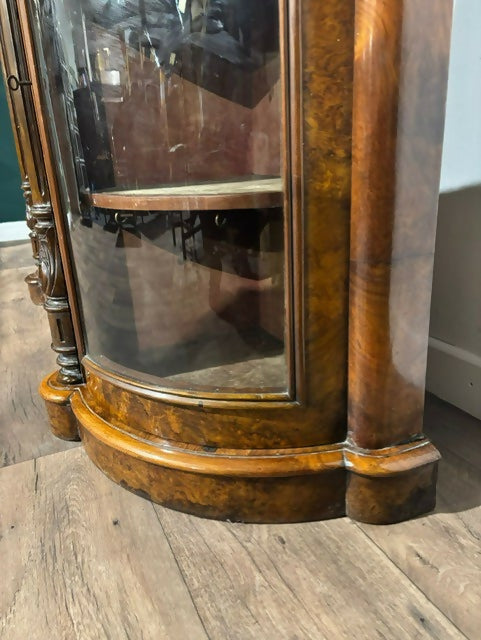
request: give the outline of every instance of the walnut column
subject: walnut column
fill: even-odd
[[[353,446],[383,455],[383,449],[406,445],[402,464],[389,479],[352,473],[347,497],[348,514],[357,519],[373,522],[402,520],[434,507],[437,452],[422,435],[425,378],[438,192],[444,120],[452,4],[450,0],[356,0],[356,29],[354,87],[350,304],[349,391],[348,439]],[[419,456],[419,449],[424,447],[426,455]]]
[[[59,371],[49,377],[47,382],[43,382],[40,390],[45,400],[53,431],[59,437],[70,440],[79,438],[77,424],[69,405],[69,399],[73,391],[83,380],[79,362],[57,233],[54,218],[34,107],[30,77],[15,3],[11,0],[0,3],[0,61],[8,87],[7,95],[26,205],[26,214],[36,269],[25,278],[32,301],[38,305],[43,305],[47,313],[52,337],[52,349],[56,352]]]

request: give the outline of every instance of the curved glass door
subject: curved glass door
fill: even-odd
[[[89,357],[107,369],[164,387],[221,392],[285,393],[289,388],[286,249],[289,235],[284,155],[286,118],[280,4],[276,0],[36,0],[41,53],[58,158],[63,174],[63,195],[69,211],[69,228]]]

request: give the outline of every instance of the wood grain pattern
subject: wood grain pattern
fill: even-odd
[[[81,448],[0,469],[0,555],[2,559],[2,579],[0,583],[0,635],[3,640],[111,640],[210,638],[214,640],[270,640],[274,638],[352,639],[354,620],[356,638],[367,640],[384,637],[393,640],[409,638],[478,639],[480,622],[479,543],[481,536],[481,480],[477,453],[481,448],[481,423],[450,407],[428,397],[426,431],[439,443],[444,457],[440,470],[438,514],[393,527],[356,526],[345,519],[305,525],[239,525],[202,520],[155,506],[155,517],[150,503],[109,482],[89,461]],[[472,450],[477,466],[467,462]],[[23,401],[27,412],[31,400]]]
[[[425,451],[403,449],[404,444],[420,441],[436,201],[446,85],[450,3],[438,0],[429,5],[421,0],[357,0],[353,2],[305,0],[301,3],[288,2],[289,57],[289,106],[293,159],[287,149],[293,172],[292,259],[287,267],[294,272],[293,316],[298,326],[286,326],[296,346],[296,394],[276,399],[245,394],[234,400],[222,396],[222,382],[218,382],[219,398],[203,397],[194,390],[168,398],[165,390],[90,368],[86,386],[72,395],[72,405],[89,454],[110,477],[165,504],[207,516],[254,521],[293,521],[343,514],[346,467],[350,474],[347,493],[348,512],[360,520],[383,523],[416,515],[434,505],[437,453],[427,442]],[[18,6],[44,155],[79,345],[82,341],[67,233],[58,190],[60,177],[54,161],[39,67],[35,62],[34,43],[50,52],[48,38],[41,43],[39,22],[21,2]],[[326,445],[342,449],[342,464],[336,470],[328,469],[309,448]],[[286,449],[297,449],[302,464],[285,470]],[[49,410],[58,424],[69,407],[61,403]],[[240,473],[237,463],[250,456],[248,473]],[[269,450],[264,461],[255,453],[262,449]],[[274,174],[278,171],[251,171],[247,174]],[[243,452],[228,457],[225,448]],[[348,296],[349,259],[352,297]],[[346,442],[346,417],[349,413],[349,430]],[[92,301],[82,300],[84,312]],[[348,354],[349,307],[351,324]],[[347,375],[349,362],[349,411]],[[349,234],[352,220],[351,252]]]
[[[436,448],[428,440],[424,439],[409,444],[368,451],[349,446],[344,446],[344,456],[346,467],[359,474],[379,478],[392,476],[431,464],[438,461],[440,456]]]
[[[303,307],[298,313],[304,325],[304,396],[308,406],[316,408],[317,414],[318,443],[336,442],[345,439],[347,395],[347,335],[350,203],[351,175],[353,53],[354,31],[354,2],[305,0],[301,3],[291,3],[291,12],[300,11],[299,33],[292,33],[290,42],[294,48],[300,33],[301,91],[300,115],[294,115],[302,120],[302,200],[303,212],[302,232],[303,255],[297,258],[303,266]],[[290,99],[296,100],[295,93]]]
[[[360,526],[370,538],[427,596],[469,639],[477,640],[481,623],[481,526],[481,422],[433,396],[427,396],[424,430],[438,445],[442,455],[439,468],[437,509],[435,515],[391,527]]]
[[[439,609],[443,611],[466,636],[474,640],[478,639],[481,622],[481,526],[481,471],[461,461],[459,457],[444,450],[439,472],[437,512],[431,516],[393,526],[377,527],[370,525],[359,525],[369,537],[426,595]]]
[[[285,462],[275,449],[256,459],[255,452],[239,451],[232,458],[214,450],[193,450],[170,446],[168,442],[147,444],[148,440],[140,441],[138,431],[132,436],[106,423],[99,428],[96,416],[84,417],[79,397],[75,395],[73,404],[85,450],[94,463],[113,480],[131,491],[168,507],[207,518],[225,519],[237,522],[295,522],[338,517],[344,515],[345,473],[337,461],[341,456],[339,450],[321,457],[321,469],[311,468],[311,455],[299,456],[297,470],[295,456]]]
[[[89,373],[84,393],[90,407],[102,418],[114,424],[128,423],[131,427],[160,437],[204,446],[242,448],[294,447],[315,446],[320,441],[318,415],[315,408],[303,408],[292,402],[259,402],[236,400],[224,400],[168,396],[159,391],[146,390],[139,384],[133,394],[131,389],[124,390],[121,384],[111,382],[87,361],[86,366]]]
[[[422,421],[437,206],[447,80],[452,3],[448,0],[437,0],[427,3],[421,0],[357,0],[354,86],[352,191],[351,276],[349,382],[349,434],[359,447],[379,448],[413,439],[422,432]]]
[[[305,288],[309,293],[309,302],[305,317],[306,377],[309,387],[308,406],[296,406],[297,415],[283,418],[279,412],[268,422],[267,412],[263,411],[261,420],[250,412],[247,417],[237,412],[237,418],[247,425],[245,440],[259,447],[263,443],[252,443],[252,429],[249,425],[254,419],[256,431],[264,439],[263,433],[272,433],[275,440],[294,442],[293,431],[298,435],[298,446],[326,444],[344,439],[346,405],[347,299],[351,132],[352,74],[352,52],[354,17],[352,3],[324,2],[305,2],[302,8],[303,26],[301,30],[293,19],[290,39],[294,45],[301,36],[304,60],[309,62],[295,73],[301,74],[306,105],[299,105],[300,96],[293,94],[293,119],[306,121],[302,142],[296,140],[297,148],[301,151],[306,172],[303,187],[306,211],[296,213],[297,233],[307,242],[307,251]],[[27,8],[19,7],[40,131],[61,245],[69,294],[75,299],[72,273],[65,236],[65,227],[56,186],[58,178],[50,151],[48,126],[42,106],[44,101],[33,54],[34,47]],[[230,416],[219,413],[214,422],[208,417],[217,434],[209,439],[216,446],[223,446],[223,434],[233,422]],[[78,335],[77,304],[71,304]],[[295,358],[304,365],[304,355],[301,350]],[[303,271],[303,258],[298,255],[298,270]],[[309,220],[307,228],[302,228],[302,219]],[[292,135],[296,137],[300,129],[296,127]],[[236,429],[237,435],[243,437],[242,430]],[[38,21],[33,15],[33,25]]]
[[[99,416],[91,402],[88,386],[80,386],[71,393],[68,388],[69,404],[65,404],[65,391],[60,394],[52,387],[49,376],[41,386],[42,397],[66,414],[60,425],[75,416],[83,443],[89,456],[111,479],[132,491],[171,508],[204,517],[256,523],[299,522],[338,517],[345,513],[360,521],[381,524],[395,522],[432,510],[435,503],[435,487],[438,452],[428,440],[379,450],[362,450],[346,442],[316,447],[272,448],[222,447],[187,443],[144,432],[137,426],[131,426],[129,411],[113,422]]]
[[[437,463],[431,463],[415,469],[407,473],[398,474],[390,477],[375,477],[364,476],[353,472],[350,476],[346,496],[346,513],[353,519],[361,522],[380,525],[400,522],[434,510],[436,502]]]
[[[270,640],[274,638],[352,638],[352,623],[356,620],[356,637],[365,640],[384,636],[393,640],[409,638],[460,638],[464,637],[412,582],[354,525],[345,520],[294,526],[247,526],[201,520],[152,505],[109,482],[89,462],[83,450],[77,449],[0,470],[2,580],[0,584],[0,625],[2,640],[46,640],[53,637],[63,640],[126,639],[134,640],[200,638],[216,640]]]
[[[66,384],[77,383],[82,379],[69,305],[59,243],[58,231],[54,223],[49,191],[31,89],[32,84],[27,66],[27,51],[23,44],[18,12],[18,8],[13,1],[7,0],[0,7],[0,38],[1,58],[5,76],[12,73],[24,80],[21,91],[8,90],[7,97],[22,180],[21,185],[25,199],[27,224],[29,229],[35,270],[26,279],[32,301],[36,304],[43,304],[48,316],[51,329],[52,347],[56,353],[60,379]]]
[[[78,429],[77,422],[71,407],[70,402],[74,387],[64,385],[59,381],[59,377],[57,371],[42,381],[39,388],[39,394],[44,399],[49,418],[52,433],[59,438],[69,441],[76,441],[80,440]]]
[[[24,265],[27,261],[31,262],[31,247],[29,242],[21,245],[0,248],[0,284],[0,367],[2,382],[0,389],[0,467],[69,448],[73,446],[56,439],[51,433],[44,404],[37,392],[40,373],[50,371],[55,363],[54,355],[50,348],[50,336],[48,323],[43,309],[32,305],[23,278],[31,272],[31,267],[3,268],[9,265]]]
[[[2,579],[0,583],[0,635],[3,640],[45,640],[50,637],[62,640],[145,640],[163,638],[207,638],[179,569],[150,503],[121,490],[92,466],[82,450],[78,449],[3,469],[0,481]]]
[[[269,638],[312,638],[339,639],[356,637],[361,639],[384,638],[459,638],[463,637],[409,580],[404,577],[377,548],[371,545],[362,534],[345,519],[316,524],[262,527],[203,521],[155,507],[182,570],[186,576],[198,611],[211,638],[226,640]]]

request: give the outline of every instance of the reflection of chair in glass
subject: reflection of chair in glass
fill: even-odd
[[[283,341],[284,315],[283,262],[283,230],[281,209],[215,211],[205,212],[200,215],[203,251],[202,264],[209,268],[209,305],[218,317],[232,325],[247,343],[254,342],[258,349],[263,342],[266,348],[278,348]]]
[[[191,238],[193,239],[193,247],[192,251],[194,259],[197,260],[197,252],[195,240],[195,236],[201,229],[201,224],[196,224],[197,212],[173,212],[169,213],[169,222],[171,226],[173,242],[174,246],[177,246],[176,229],[180,229],[181,244],[183,259],[187,261],[187,240]]]

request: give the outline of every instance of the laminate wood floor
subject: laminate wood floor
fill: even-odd
[[[0,248],[1,367],[4,379],[0,444],[5,466],[0,469],[0,640],[197,640],[301,640],[451,638],[481,639],[481,423],[432,397],[427,400],[426,430],[444,454],[439,477],[438,505],[435,513],[398,525],[379,527],[355,524],[347,519],[296,525],[242,525],[204,520],[164,509],[113,485],[87,458],[83,450],[50,437],[46,417],[35,390],[39,378],[54,367],[54,359],[48,351],[48,329],[42,310],[21,305],[27,302],[21,279],[29,270],[22,265],[4,265]]]
[[[61,450],[69,449],[78,445],[58,440],[49,431],[46,409],[37,392],[41,379],[56,369],[55,356],[50,347],[51,339],[45,311],[31,302],[24,278],[34,270],[31,246],[29,242],[20,244],[0,245],[0,467],[31,459]]]

